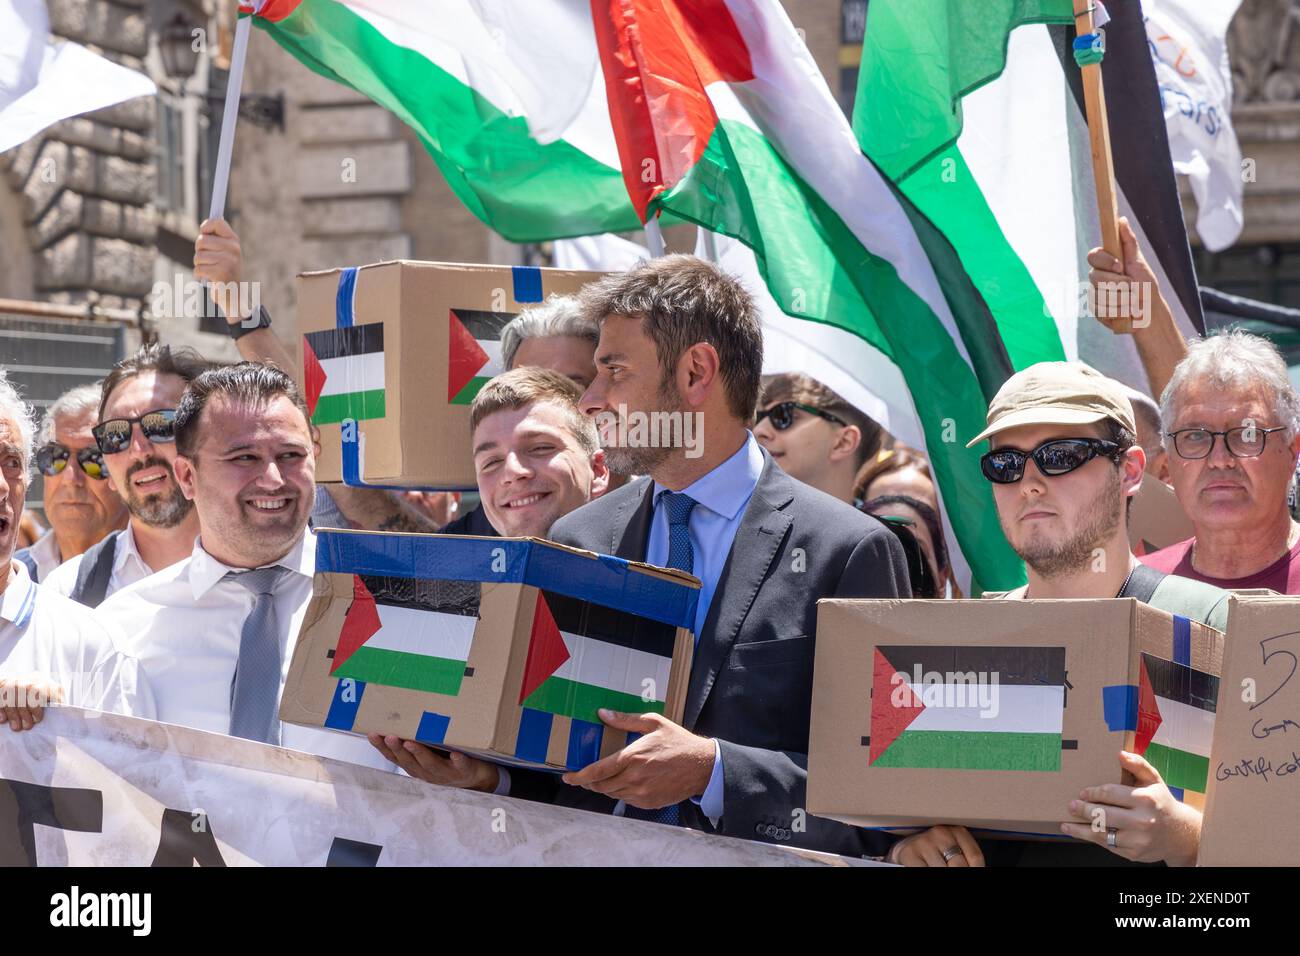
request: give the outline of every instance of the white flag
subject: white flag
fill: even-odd
[[[562,269],[600,271],[625,271],[634,267],[638,262],[650,259],[650,254],[645,247],[609,233],[554,241],[553,246],[554,267]]]
[[[108,107],[134,97],[157,93],[154,82],[140,73],[110,61],[73,42],[51,39],[47,9],[43,0],[0,0],[0,153],[22,143],[49,126],[65,118]]]
[[[1188,176],[1198,209],[1196,230],[1206,248],[1215,252],[1231,246],[1240,235],[1243,224],[1242,194],[1243,188],[1241,151],[1231,122],[1232,86],[1226,40],[1227,28],[1241,0],[1144,0],[1147,35],[1160,88],[1172,158],[1177,172]]]

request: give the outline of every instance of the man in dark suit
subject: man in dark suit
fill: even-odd
[[[806,815],[804,809],[817,599],[835,597],[906,597],[910,594],[905,556],[896,538],[876,520],[784,474],[748,431],[760,390],[763,339],[755,308],[743,286],[704,260],[675,254],[608,278],[584,291],[584,309],[601,323],[596,379],[582,398],[583,410],[596,418],[612,469],[643,477],[557,520],[549,536],[559,543],[690,571],[702,580],[695,654],[682,726],[654,714],[601,714],[607,725],[643,735],[622,750],[564,778],[555,802],[688,826],[711,832],[851,854],[881,853],[889,838]],[[516,795],[544,795],[545,781],[518,775]]]

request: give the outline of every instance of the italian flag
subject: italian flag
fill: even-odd
[[[601,725],[597,710],[602,707],[628,713],[664,712],[676,632],[675,627],[551,592],[539,591],[530,634],[530,641],[519,698],[521,707]]]
[[[451,404],[468,405],[487,381],[505,371],[501,348],[501,331],[515,314],[463,309],[451,309],[449,313],[448,400]]]
[[[1145,757],[1175,794],[1185,801],[1199,804],[1199,800],[1187,798],[1194,794],[1202,799],[1207,787],[1209,759],[1217,704],[1219,677],[1143,653],[1141,660],[1135,752]]]
[[[359,420],[383,418],[386,414],[383,322],[310,332],[304,335],[304,396],[312,422],[317,425],[339,423],[348,418]]]
[[[1065,683],[1064,648],[1026,647],[879,646],[875,647],[869,745],[869,764],[880,767],[976,770],[1060,771]]]
[[[334,653],[331,676],[451,696],[458,695],[463,679],[470,673],[467,664],[478,617],[478,588],[476,583],[419,581],[404,579],[354,575],[354,596],[345,617]]]

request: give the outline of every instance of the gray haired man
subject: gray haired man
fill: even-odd
[[[44,581],[62,563],[85,552],[112,532],[125,526],[128,518],[127,507],[109,481],[104,461],[91,430],[97,421],[101,391],[99,383],[76,386],[62,395],[49,406],[42,420],[35,456],[36,466],[45,478],[44,499],[45,511],[51,530],[29,548],[17,553],[15,557],[24,563],[34,581]]]
[[[544,304],[525,310],[503,328],[501,336],[503,362],[507,370],[522,367],[540,367],[559,372],[586,388],[595,378],[594,354],[600,331],[591,319],[583,314],[577,297],[552,295]]]
[[[1300,594],[1300,525],[1291,518],[1288,506],[1288,490],[1300,448],[1300,399],[1289,379],[1287,367],[1276,347],[1263,338],[1235,330],[1190,344],[1187,356],[1178,364],[1160,400],[1171,483],[1196,532],[1194,537],[1142,558],[1150,567],[1229,589],[1268,588],[1283,594]]]

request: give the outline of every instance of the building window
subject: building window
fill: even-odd
[[[841,15],[841,42],[846,45],[859,44],[863,42],[867,14],[868,0],[843,0]]]
[[[1300,308],[1300,243],[1276,243],[1250,246],[1236,246],[1217,254],[1198,249],[1196,257],[1197,274],[1201,284],[1223,292],[1294,309]]]
[[[839,51],[839,70],[837,98],[845,114],[851,116],[856,93],[867,16],[868,0],[843,0],[841,7],[841,45]]]
[[[186,213],[185,179],[186,161],[184,131],[184,113],[181,106],[170,96],[161,92],[155,97],[157,116],[156,136],[157,150],[157,203],[160,208],[182,214]]]

